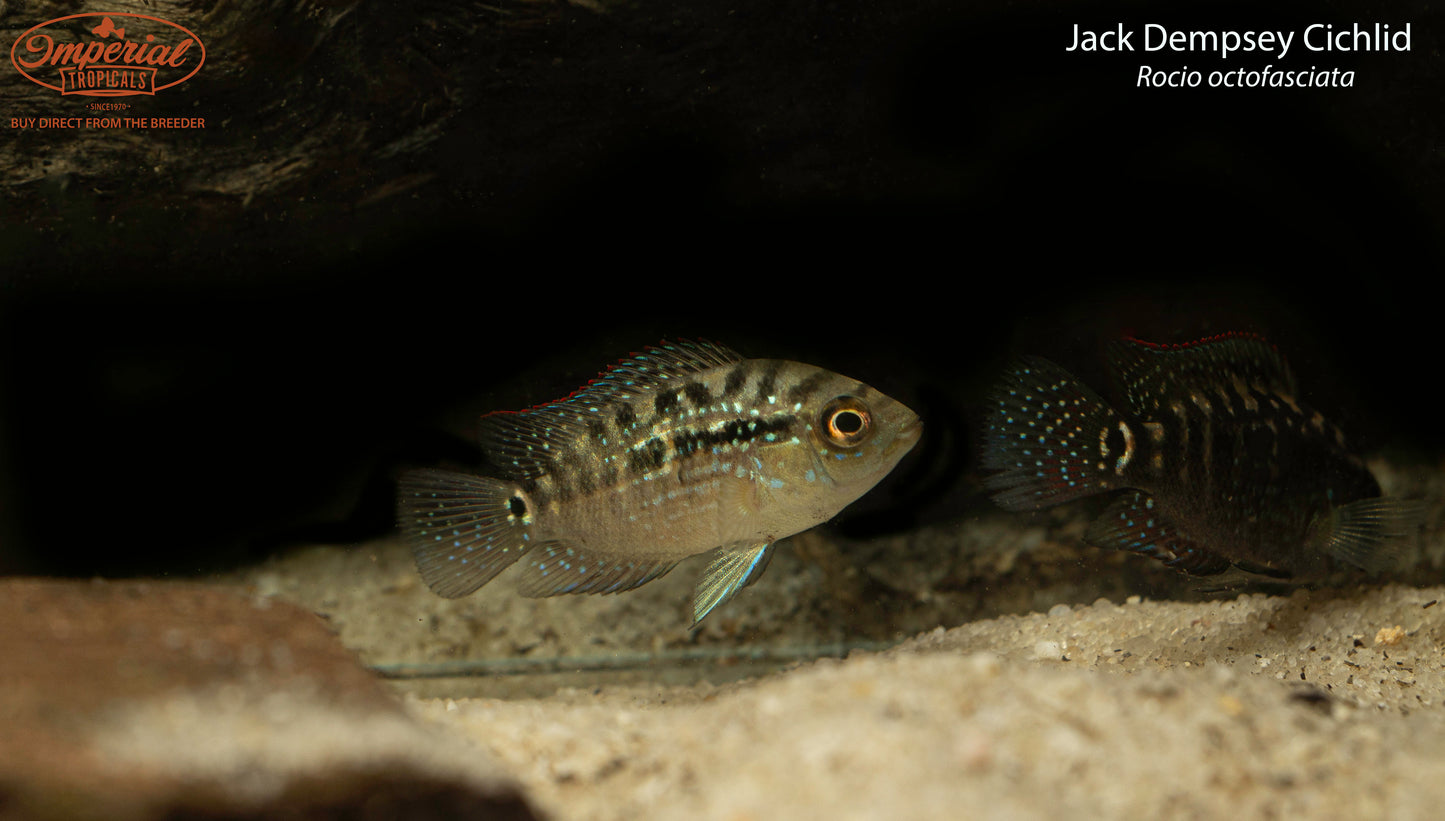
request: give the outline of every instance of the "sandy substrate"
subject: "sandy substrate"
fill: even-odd
[[[885,653],[811,664],[783,674],[720,688],[569,691],[539,700],[411,699],[412,711],[474,740],[504,763],[545,811],[557,818],[1037,818],[1288,817],[1333,818],[1435,818],[1445,794],[1445,715],[1441,709],[1445,608],[1429,607],[1445,590],[1394,587],[1346,597],[1251,597],[1217,604],[1107,603],[995,620],[929,633]]]
[[[613,819],[912,818],[1438,818],[1445,794],[1445,622],[1439,476],[1420,470],[1384,473],[1388,483],[1432,504],[1413,571],[1375,580],[1344,572],[1321,589],[1212,594],[1150,561],[1079,545],[1088,510],[1071,508],[1029,518],[990,511],[866,543],[848,543],[826,528],[789,541],[760,581],[693,630],[687,611],[700,561],[629,594],[530,600],[515,595],[506,574],[471,598],[445,601],[424,588],[398,540],[302,548],[257,567],[206,582],[7,583],[0,705],[9,731],[0,741],[0,815],[7,818],[348,817],[382,808],[380,817]]]
[[[238,580],[323,611],[346,644],[391,678],[412,715],[487,752],[544,813],[559,819],[999,817],[1263,817],[1434,818],[1445,795],[1445,610],[1438,513],[1430,514],[1414,572],[1376,581],[1345,572],[1321,589],[1214,594],[1150,561],[1079,545],[1088,510],[1066,509],[1030,518],[979,510],[965,520],[864,544],[840,542],[826,529],[792,540],[760,582],[695,630],[688,629],[687,608],[699,561],[628,595],[531,600],[517,597],[505,575],[472,598],[439,600],[418,583],[404,548],[392,542],[301,551]],[[1439,478],[1429,471],[1401,472],[1379,463],[1375,469],[1395,492],[1437,499]]]

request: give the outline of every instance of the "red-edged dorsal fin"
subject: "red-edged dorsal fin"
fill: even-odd
[[[1134,414],[1150,416],[1159,409],[1167,396],[1172,396],[1180,390],[1211,390],[1237,381],[1260,392],[1292,398],[1296,395],[1294,379],[1279,351],[1259,334],[1233,331],[1186,343],[1163,344],[1128,338],[1110,345],[1110,359]]]

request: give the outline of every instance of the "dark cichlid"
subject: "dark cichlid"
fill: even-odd
[[[997,472],[986,479],[998,505],[1014,511],[1036,510],[1099,493],[1124,490],[1086,532],[1086,541],[1097,546],[1136,551],[1194,575],[1215,575],[1234,567],[1281,578],[1318,576],[1327,568],[1329,556],[1374,572],[1390,567],[1420,518],[1418,503],[1382,498],[1380,487],[1360,457],[1348,450],[1341,430],[1301,403],[1291,374],[1273,346],[1251,336],[1228,335],[1186,345],[1160,346],[1131,340],[1113,344],[1109,358],[1128,404],[1118,411],[1056,364],[1032,357],[1018,363],[991,393],[983,465]]]
[[[913,411],[864,384],[820,368],[790,361],[744,359],[722,345],[679,341],[650,348],[617,364],[568,398],[524,411],[491,413],[481,419],[481,442],[491,461],[509,475],[501,479],[433,470],[412,471],[401,477],[399,521],[424,581],[439,595],[456,598],[473,592],[519,559],[524,563],[519,590],[526,596],[621,592],[657,579],[687,556],[717,551],[694,596],[695,622],[756,579],[766,567],[773,542],[826,521],[881,480],[916,442],[922,427]]]

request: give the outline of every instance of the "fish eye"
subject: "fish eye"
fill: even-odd
[[[820,418],[821,428],[828,443],[836,447],[851,448],[860,445],[872,435],[872,418],[868,407],[862,402],[851,396],[840,396],[830,401],[824,408]]]

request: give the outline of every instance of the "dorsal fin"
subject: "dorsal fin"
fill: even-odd
[[[567,404],[578,405],[605,404],[649,394],[681,376],[739,362],[743,357],[724,345],[704,340],[665,341],[619,361],[568,397],[522,413],[539,413]]]
[[[740,355],[723,345],[706,341],[679,340],[648,347],[616,363],[567,397],[519,412],[499,411],[484,415],[479,424],[479,437],[484,450],[497,466],[519,478],[535,478],[546,473],[546,466],[553,453],[582,434],[589,420],[609,407],[652,393],[683,376],[742,361]]]
[[[1273,346],[1257,335],[1245,333],[1228,333],[1187,343],[1166,345],[1128,339],[1110,344],[1110,359],[1121,382],[1131,410],[1136,414],[1148,415],[1159,407],[1162,397],[1178,386],[1205,391],[1236,380],[1264,391],[1291,397],[1296,395],[1295,382],[1283,358]]]

